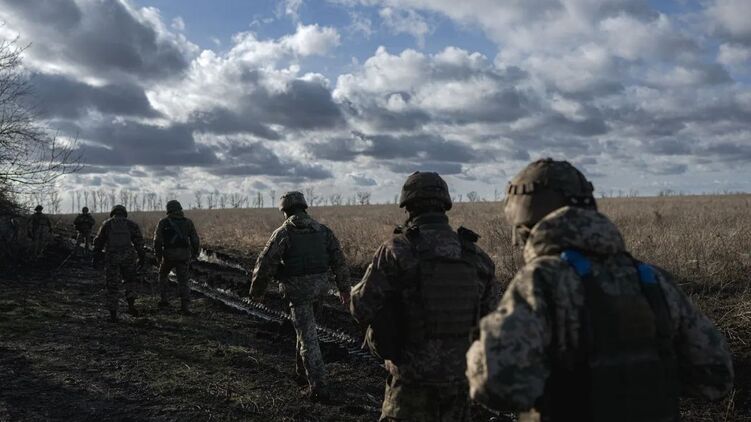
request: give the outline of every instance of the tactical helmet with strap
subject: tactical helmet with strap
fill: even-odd
[[[171,200],[167,202],[166,207],[166,211],[169,213],[181,211],[183,209],[180,202],[176,200]]]
[[[87,207],[83,207],[82,209],[82,213],[86,214],[87,213],[89,212],[89,208]]]
[[[506,191],[507,195],[504,212],[508,221],[514,228],[514,242],[519,244],[518,240],[525,240],[530,229],[538,222],[551,212],[565,206],[575,206],[596,209],[596,202],[593,195],[593,186],[582,173],[567,161],[557,161],[550,158],[546,158],[531,163],[520,172],[508,183]]]
[[[452,202],[446,182],[442,179],[438,173],[432,172],[418,172],[411,173],[406,180],[402,188],[399,203],[400,208],[408,207],[415,202],[424,201],[433,201],[442,206],[447,211],[452,208]]]
[[[282,211],[290,210],[296,208],[307,209],[308,205],[302,193],[298,191],[291,191],[283,194],[280,199],[279,210]]]
[[[114,217],[116,215],[120,215],[124,217],[127,217],[127,212],[126,208],[122,205],[118,204],[113,207],[110,213],[110,217]]]

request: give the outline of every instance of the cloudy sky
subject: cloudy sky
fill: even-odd
[[[35,87],[41,113],[62,137],[77,137],[86,165],[82,172],[63,180],[61,189],[120,189],[174,193],[189,203],[194,190],[252,193],[314,186],[319,193],[369,191],[378,201],[392,200],[405,176],[415,170],[434,170],[443,174],[456,194],[475,190],[488,198],[528,161],[545,156],[567,159],[582,167],[600,192],[637,189],[643,195],[666,189],[689,192],[751,190],[751,8],[746,0],[460,0],[225,0],[219,1],[129,0],[0,0],[0,36],[31,44],[24,61]]]

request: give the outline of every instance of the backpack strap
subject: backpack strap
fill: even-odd
[[[171,218],[167,217],[167,220],[176,234],[176,237],[180,240],[186,243],[189,243],[189,241],[180,229],[178,225],[174,223],[174,222]],[[173,238],[173,242],[174,244],[174,240]]]

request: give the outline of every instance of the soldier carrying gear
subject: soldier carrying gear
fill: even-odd
[[[34,258],[40,258],[43,254],[46,248],[48,242],[52,234],[52,224],[48,216],[43,213],[42,214],[43,208],[40,204],[35,207],[35,212],[30,218],[28,225],[28,235],[32,238],[34,251],[33,252]]]
[[[497,310],[482,320],[480,336],[467,353],[467,372],[471,397],[492,407],[523,411],[522,420],[562,421],[679,421],[678,399],[680,394],[690,394],[716,400],[729,392],[733,384],[733,370],[730,353],[724,337],[707,317],[698,310],[678,287],[667,272],[636,260],[627,251],[621,233],[608,218],[596,210],[591,185],[581,173],[568,163],[546,159],[532,163],[514,178],[509,185],[505,213],[511,225],[525,230],[524,256],[525,264],[508,287]]]
[[[280,209],[287,219],[272,235],[264,249],[258,257],[252,277],[250,296],[261,301],[270,279],[274,278],[279,281],[281,294],[290,303],[292,320],[296,333],[296,379],[301,384],[308,384],[307,393],[312,400],[323,400],[327,398],[325,368],[317,338],[315,315],[319,309],[320,299],[328,292],[329,270],[333,271],[340,299],[345,306],[349,303],[350,287],[349,272],[338,240],[330,229],[314,220],[305,211],[308,207],[303,194],[299,192],[287,192],[280,199]]]
[[[173,268],[176,272],[181,300],[181,312],[187,316],[191,314],[189,307],[190,301],[189,272],[191,260],[197,259],[200,252],[200,241],[193,222],[184,216],[181,204],[176,200],[171,200],[166,203],[167,216],[159,221],[154,233],[153,241],[155,254],[159,267],[159,278],[161,299],[158,305],[161,309],[169,307],[168,294],[169,282],[168,275]]]
[[[128,313],[137,317],[139,313],[135,307],[136,292],[134,290],[137,279],[137,270],[143,267],[144,259],[143,239],[139,226],[127,217],[127,211],[123,205],[115,205],[112,210],[109,218],[103,222],[94,241],[94,261],[95,267],[104,259],[106,279],[106,304],[110,313],[110,320],[115,323],[117,319],[118,302],[120,286],[124,280],[125,290],[125,295],[128,305]]]
[[[76,245],[75,247],[78,248],[80,244],[84,244],[84,254],[88,254],[90,252],[91,238],[91,232],[96,223],[94,217],[89,212],[88,207],[83,207],[81,213],[75,219],[73,224],[77,232]]]
[[[499,300],[501,285],[496,281],[494,263],[476,243],[479,237],[468,229],[453,230],[445,213],[452,205],[447,185],[437,173],[417,172],[407,178],[401,193],[400,207],[406,208],[408,215],[406,227],[398,227],[393,238],[383,243],[377,251],[362,280],[352,290],[351,313],[363,327],[368,327],[366,341],[376,356],[383,358],[389,374],[380,420],[439,421],[466,421],[470,417],[464,357],[480,317],[492,311]]]

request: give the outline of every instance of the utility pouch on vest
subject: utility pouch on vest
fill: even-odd
[[[131,235],[127,220],[120,218],[114,218],[110,220],[110,228],[106,248],[108,252],[123,251],[132,248]]]
[[[178,225],[178,224],[174,222],[172,218],[166,217],[170,227],[164,227],[166,243],[165,244],[165,249],[178,248],[187,248],[190,246],[189,239],[185,235]]]
[[[290,245],[283,258],[283,266],[281,272],[281,277],[290,277],[315,274],[319,274],[327,272],[329,268],[329,258],[327,248],[327,233],[324,231],[304,231],[288,230]]]
[[[404,313],[400,298],[395,294],[385,298],[383,306],[376,315],[374,319],[368,327],[365,334],[365,343],[372,354],[380,359],[389,360],[397,364],[401,361],[401,353],[404,346]]]
[[[659,421],[678,417],[678,381],[669,330],[669,316],[666,303],[654,300],[657,294],[663,295],[653,273],[651,278],[647,276],[647,270],[639,270],[641,294],[621,295],[608,295],[601,286],[613,274],[593,271],[589,259],[576,251],[566,251],[561,256],[564,261],[568,262],[582,279],[585,295],[585,316],[583,337],[586,359],[573,376],[585,381],[579,384],[579,399],[573,402],[555,404],[556,421],[562,416],[571,417],[578,415],[578,420],[605,421]],[[565,407],[571,407],[578,400],[580,410],[567,414]],[[551,393],[559,396],[555,401],[572,394],[559,390]],[[565,389],[566,380],[559,380],[558,384]],[[583,414],[584,409],[589,409],[589,415]]]

